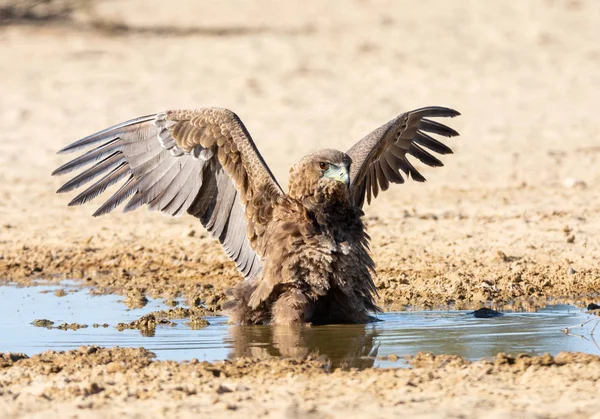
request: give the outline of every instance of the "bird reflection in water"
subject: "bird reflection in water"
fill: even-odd
[[[263,359],[273,357],[298,358],[304,359],[309,357],[326,360],[330,369],[343,369],[356,368],[360,369],[372,367],[376,358],[379,346],[376,339],[379,333],[372,325],[364,324],[348,324],[346,325],[308,326],[285,327],[281,326],[244,326],[234,325],[229,329],[232,351],[228,357],[232,359],[242,357],[250,357]]]

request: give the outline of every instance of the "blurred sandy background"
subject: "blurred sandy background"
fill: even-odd
[[[539,297],[585,294],[598,285],[600,256],[599,131],[597,122],[600,52],[600,2],[578,0],[540,0],[524,2],[442,1],[242,1],[212,2],[180,0],[170,2],[133,0],[25,2],[4,1],[0,69],[2,140],[0,144],[0,240],[6,260],[25,259],[60,248],[73,253],[85,242],[101,249],[148,243],[177,243],[191,251],[202,244],[221,264],[226,261],[217,244],[207,238],[180,238],[189,228],[202,229],[191,217],[175,220],[141,211],[92,219],[93,206],[66,208],[69,197],[54,195],[62,180],[48,176],[66,158],[55,155],[57,149],[88,134],[132,117],[171,108],[228,107],[242,118],[278,179],[286,186],[288,167],[307,152],[327,146],[344,150],[373,129],[404,111],[427,105],[450,106],[463,114],[449,122],[462,136],[448,141],[456,154],[444,157],[445,168],[424,170],[428,183],[395,186],[366,210],[382,287],[393,291],[401,303],[451,303],[461,299],[487,301],[505,292],[505,301],[516,296]],[[514,277],[522,277],[536,286],[514,291]],[[410,288],[422,281],[435,289],[424,296]]]

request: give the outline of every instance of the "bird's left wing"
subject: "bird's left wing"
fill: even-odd
[[[412,156],[429,166],[443,166],[442,162],[423,148],[442,154],[452,153],[451,149],[426,133],[432,133],[448,137],[459,135],[456,131],[446,126],[427,118],[436,117],[454,117],[460,115],[457,111],[442,107],[426,107],[407,112],[402,114],[375,130],[355,144],[347,153],[351,157],[352,161],[350,172],[350,195],[355,205],[362,207],[365,200],[370,203],[371,199],[377,197],[379,190],[384,191],[388,189],[390,183],[403,183],[404,179],[399,171],[419,182],[426,180],[407,159],[407,154]]]
[[[130,197],[123,211],[131,211],[145,204],[151,209],[173,216],[188,213],[198,218],[210,233],[220,241],[224,249],[246,279],[254,278],[261,268],[261,254],[263,235],[270,220],[274,204],[283,193],[241,121],[232,111],[218,108],[204,108],[194,111],[169,111],[134,119],[114,126],[82,139],[62,149],[59,153],[67,153],[93,146],[95,147],[58,168],[53,174],[64,174],[91,164],[91,166],[64,184],[57,192],[67,192],[79,187],[102,175],[101,179],[76,196],[68,205],[79,205],[93,199],[117,182],[123,181],[121,188],[97,209],[94,216],[110,212]]]

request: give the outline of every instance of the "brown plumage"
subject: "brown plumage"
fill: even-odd
[[[307,155],[290,169],[289,192],[285,194],[271,173],[241,121],[234,113],[226,109],[208,108],[192,111],[169,111],[124,122],[75,142],[58,153],[66,153],[92,146],[96,147],[58,168],[53,174],[63,174],[95,163],[62,186],[58,192],[71,191],[99,176],[103,177],[74,198],[69,205],[83,204],[101,194],[109,186],[124,180],[120,189],[94,212],[94,216],[108,213],[129,198],[123,210],[128,212],[145,204],[151,209],[173,216],[188,213],[200,219],[202,224],[222,245],[245,279],[233,289],[231,301],[227,304],[232,322],[243,324],[272,323],[278,324],[311,323],[363,323],[371,320],[370,313],[380,311],[375,303],[374,264],[369,254],[369,238],[362,222],[362,206],[394,183],[404,183],[400,170],[417,181],[426,180],[407,159],[407,153],[429,166],[442,166],[441,162],[422,147],[443,154],[452,153],[449,148],[425,132],[433,133],[449,137],[459,135],[453,130],[426,117],[456,117],[459,112],[443,107],[427,107],[402,114],[359,141],[346,153],[329,149]]]

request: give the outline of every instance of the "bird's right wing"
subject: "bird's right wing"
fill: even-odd
[[[254,278],[261,269],[262,241],[266,227],[272,216],[273,207],[283,193],[241,121],[234,113],[226,109],[204,108],[194,111],[181,110],[165,112],[138,118],[119,124],[82,139],[62,149],[59,153],[69,153],[84,148],[95,147],[55,170],[53,175],[66,173],[90,165],[87,169],[64,184],[57,192],[67,192],[86,184],[102,174],[101,179],[76,196],[68,205],[79,205],[91,200],[119,181],[124,181],[120,189],[99,207],[94,216],[108,213],[131,197],[124,209],[125,213],[146,204],[151,209],[173,216],[179,216],[186,212],[198,218],[210,233],[219,240],[226,252],[246,279]]]

